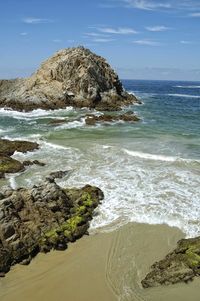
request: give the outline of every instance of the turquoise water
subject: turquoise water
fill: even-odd
[[[102,204],[97,210],[97,214],[91,224],[91,231],[107,231],[130,221],[145,222],[153,224],[160,223],[166,223],[180,228],[189,236],[200,235],[200,211],[199,207],[200,193],[200,83],[192,82],[141,81],[123,81],[124,87],[142,99],[144,105],[132,106],[124,110],[133,110],[141,117],[141,121],[134,124],[120,123],[92,126],[85,125],[84,116],[88,109],[78,110],[69,107],[65,110],[47,111],[38,110],[28,113],[0,110],[0,136],[12,139],[26,139],[39,142],[41,146],[40,150],[33,153],[25,154],[16,153],[14,157],[20,159],[38,159],[48,164],[44,167],[32,166],[22,174],[12,175],[1,181],[0,186],[8,183],[14,187],[31,185],[38,182],[51,171],[68,169],[72,171],[69,177],[58,181],[61,186],[80,186],[88,183],[99,186],[105,193],[105,199]],[[54,126],[49,123],[53,119],[66,119],[66,123]],[[101,114],[94,110],[93,114]]]

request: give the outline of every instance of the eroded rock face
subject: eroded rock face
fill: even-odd
[[[187,282],[191,280],[196,276],[200,276],[200,236],[195,238],[187,239],[183,239],[179,241],[177,247],[174,251],[170,253],[162,260],[153,264],[151,268],[151,272],[146,276],[144,280],[142,280],[142,285],[144,288],[153,287],[160,285],[166,285],[173,284],[181,282]]]
[[[117,75],[104,58],[101,57],[82,47],[77,47],[60,50],[54,55],[42,64],[38,71],[29,78],[25,79],[5,80],[0,81],[0,107],[9,107],[18,110],[23,110],[27,111],[38,108],[48,109],[63,108],[67,106],[86,107],[96,108],[100,110],[116,110],[127,104],[138,102],[135,96],[129,94],[124,90],[120,81]]]
[[[30,189],[22,189],[13,190],[8,187],[2,188],[0,194],[0,275],[3,276],[8,272],[11,266],[17,263],[28,264],[35,255],[39,252],[47,252],[53,249],[61,250],[66,248],[68,243],[76,240],[86,233],[94,210],[103,198],[103,193],[99,188],[87,185],[80,189],[63,189],[57,185],[53,179],[50,180],[46,179],[43,183]]]

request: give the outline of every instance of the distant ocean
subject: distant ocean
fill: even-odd
[[[46,163],[46,167],[32,166],[21,174],[11,175],[5,180],[1,180],[0,186],[8,183],[14,187],[23,186],[30,186],[44,178],[50,171],[68,169],[72,171],[68,178],[61,179],[58,183],[64,186],[80,186],[88,183],[99,186],[105,193],[105,198],[91,224],[91,231],[107,231],[113,229],[130,221],[153,224],[166,224],[178,227],[185,232],[188,237],[200,235],[200,96],[200,82],[151,81],[135,80],[123,81],[125,88],[143,101],[143,105],[131,106],[127,110],[132,110],[140,116],[141,122],[130,124],[120,122],[113,124],[90,126],[85,125],[84,114],[89,111],[85,109],[77,110],[70,108],[53,111],[36,110],[29,113],[24,113],[0,109],[0,136],[12,139],[25,139],[39,142],[41,146],[40,150],[33,153],[24,154],[16,153],[14,157],[22,160],[29,159],[37,159]],[[52,126],[49,122],[53,119],[66,119],[67,123]]]

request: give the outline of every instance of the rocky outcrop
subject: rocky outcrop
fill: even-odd
[[[119,110],[122,106],[136,102],[139,102],[135,96],[129,94],[124,90],[120,81],[117,75],[104,58],[101,57],[82,47],[77,47],[60,50],[54,55],[42,64],[38,71],[29,78],[24,79],[4,80],[0,80],[0,106],[20,110],[29,111],[37,108],[48,109],[65,108],[66,106],[85,107],[95,108],[99,110]]]
[[[0,153],[6,155],[10,156],[14,154],[15,151],[21,152],[25,153],[29,151],[32,151],[39,148],[39,146],[36,142],[22,141],[18,141],[20,140],[13,141],[5,139],[0,139]]]
[[[13,173],[20,172],[25,170],[25,166],[31,165],[32,163],[32,162],[28,162],[26,161],[22,163],[10,157],[11,156],[13,155],[15,151],[21,152],[25,153],[29,151],[32,151],[39,148],[39,146],[37,143],[26,141],[13,141],[4,139],[0,139],[0,178],[4,178],[6,172],[7,173]],[[39,161],[35,160],[33,163],[34,164],[42,165]]]
[[[142,280],[142,285],[144,288],[153,287],[160,285],[166,285],[173,284],[181,282],[187,282],[191,280],[196,276],[200,276],[200,236],[195,238],[187,239],[183,239],[179,241],[177,247],[174,251],[170,253],[162,260],[153,264],[151,268],[151,272],[146,276],[144,280]]]
[[[87,230],[94,210],[103,198],[103,194],[101,190],[96,187],[88,185],[80,189],[73,188],[71,189],[63,189],[56,184],[54,178],[61,175],[62,171],[47,179],[43,183],[30,189],[21,188],[16,190],[7,187],[1,188],[0,193],[0,276],[4,276],[9,271],[10,267],[17,263],[28,264],[35,255],[39,252],[47,252],[53,249],[62,250],[67,248],[67,244],[74,241],[87,233]]]
[[[118,121],[122,121],[132,123],[136,122],[140,120],[133,112],[126,112],[128,113],[114,115],[106,114],[98,116],[91,114],[86,116],[85,123],[88,125],[94,125],[98,123],[112,123]]]

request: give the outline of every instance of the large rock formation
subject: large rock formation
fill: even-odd
[[[17,263],[28,264],[35,255],[39,252],[47,252],[53,249],[63,250],[67,248],[68,242],[72,242],[79,238],[86,233],[95,208],[103,197],[103,193],[100,189],[87,185],[81,189],[63,189],[55,183],[54,178],[65,174],[65,171],[53,174],[42,183],[30,189],[21,188],[16,190],[6,187],[0,189],[0,277],[5,276],[5,273],[8,272],[11,266]]]
[[[173,284],[181,282],[187,282],[191,280],[196,276],[200,276],[200,236],[195,238],[187,239],[183,239],[179,241],[176,249],[172,252],[168,254],[165,258],[160,261],[155,263],[152,265],[150,273],[147,274],[144,280],[142,280],[142,284],[144,288],[153,287],[160,285],[166,285]]]
[[[60,50],[54,55],[42,64],[38,71],[29,78],[25,79],[3,80],[0,81],[0,106],[12,108],[18,110],[23,110],[27,111],[38,108],[48,109],[63,108],[67,106],[84,107],[96,108],[100,110],[118,110],[124,105],[139,101],[134,96],[129,94],[124,90],[120,81],[117,75],[104,58],[101,57],[82,47],[77,47]]]

